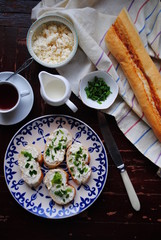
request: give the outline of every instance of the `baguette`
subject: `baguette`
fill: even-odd
[[[82,184],[86,183],[89,179],[91,175],[91,169],[88,164],[89,164],[90,160],[90,156],[88,150],[80,143],[76,142],[70,146],[67,151],[67,155],[66,159],[68,170],[74,182],[79,185]]]
[[[18,159],[18,163],[21,171],[22,177],[23,180],[31,187],[36,187],[41,183],[43,178],[43,174],[41,170],[40,165],[42,163],[43,159],[42,155],[38,149],[34,146],[27,145],[25,148],[23,148],[19,154]]]
[[[118,16],[114,23],[109,29],[105,37],[105,41],[109,50],[119,63],[129,83],[148,122],[157,138],[161,143],[161,76],[155,65],[144,47],[139,35],[126,10],[124,8]]]
[[[49,193],[52,199],[59,205],[63,205],[67,204],[73,200],[75,196],[76,192],[75,188],[72,186],[68,184],[68,175],[64,170],[60,169],[50,169],[46,174],[44,178],[44,183],[49,191]]]
[[[67,129],[63,128],[59,128],[55,130],[51,133],[51,134],[47,140],[44,153],[44,164],[51,169],[51,168],[55,168],[59,165],[61,164],[65,157],[66,151],[66,150],[72,143],[72,136],[70,132]]]

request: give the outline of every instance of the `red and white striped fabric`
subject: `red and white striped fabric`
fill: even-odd
[[[122,0],[118,1],[108,0],[88,0],[84,1],[74,0],[66,0],[62,1],[58,0],[42,0],[32,11],[32,20],[47,14],[56,13],[65,16],[71,21],[72,21],[77,31],[79,40],[79,48],[73,60],[66,66],[58,70],[59,73],[67,78],[70,82],[74,93],[78,96],[78,84],[80,79],[87,73],[96,69],[105,71],[112,75],[113,78],[117,83],[119,87],[119,95],[117,99],[110,109],[105,110],[105,112],[114,116],[120,129],[125,135],[138,149],[142,153],[155,164],[161,167],[161,144],[156,138],[146,120],[127,81],[119,65],[106,47],[104,40],[105,34],[123,7],[125,7],[129,13],[139,33],[145,47],[157,66],[159,71],[161,72],[161,2],[158,0]]]

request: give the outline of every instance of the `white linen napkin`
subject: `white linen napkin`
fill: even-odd
[[[152,130],[148,125],[131,89],[119,65],[110,53],[105,45],[104,38],[107,31],[123,7],[125,7],[129,13],[139,33],[145,47],[157,66],[161,73],[161,2],[158,0],[121,0],[117,1],[109,0],[63,0],[42,0],[38,5],[33,8],[31,18],[34,20],[45,15],[55,13],[64,16],[72,22],[78,34],[79,42],[79,47],[75,56],[69,64],[57,70],[60,74],[67,78],[71,84],[73,92],[78,96],[78,87],[80,79],[87,73],[96,69],[105,71],[112,75],[113,78],[117,83],[119,87],[119,95],[117,99],[110,109],[105,110],[105,112],[114,116],[120,129],[129,140],[135,145],[137,149],[159,167],[161,167],[161,145],[154,135]]]

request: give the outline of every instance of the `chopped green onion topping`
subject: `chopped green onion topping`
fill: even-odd
[[[25,168],[27,168],[31,165],[29,163],[26,163]]]
[[[52,184],[61,184],[62,182],[62,176],[59,172],[55,172],[55,173],[52,180],[51,179]]]
[[[31,162],[32,158],[34,161],[35,159],[32,155],[32,154],[26,151],[21,151],[21,154],[25,155],[23,156],[27,158],[26,162],[27,161],[26,165],[25,163],[25,168],[29,170],[29,173],[31,177],[32,177],[32,176],[37,174],[37,172],[34,168],[33,170],[34,166],[30,164],[32,163]]]
[[[30,162],[33,157],[32,154],[26,151],[21,151],[21,155],[22,153],[27,159],[28,157],[28,159]]]
[[[37,173],[37,171],[35,170],[30,170],[29,172],[30,176],[36,175]]]
[[[59,128],[60,133],[64,134],[64,132],[60,129]]]
[[[75,171],[74,170],[74,167],[70,167],[71,172]]]
[[[45,156],[50,156],[50,148],[49,150],[50,146],[49,145],[49,149],[48,147],[45,153],[47,155]]]
[[[86,159],[87,155],[85,154],[83,154],[83,158]]]
[[[102,104],[102,101],[105,101],[107,98],[112,92],[111,93],[110,88],[106,83],[103,78],[98,78],[96,75],[95,77],[92,81],[88,81],[88,85],[85,89],[86,94],[88,98],[92,99],[93,101],[97,101],[97,103]]]
[[[67,197],[69,197],[69,193],[73,191],[72,190],[71,188],[67,188],[66,190],[61,189],[54,192],[56,196],[63,197],[69,198]],[[64,200],[64,199],[63,198],[63,200]]]

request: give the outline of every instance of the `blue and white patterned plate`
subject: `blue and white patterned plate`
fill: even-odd
[[[85,123],[73,117],[62,115],[46,115],[33,120],[23,126],[14,136],[10,142],[6,151],[4,163],[4,172],[7,185],[12,195],[21,206],[28,211],[38,216],[45,217],[43,218],[59,219],[73,216],[80,213],[89,207],[98,197],[103,189],[106,181],[108,170],[108,163],[105,149],[98,135]],[[73,137],[73,142],[80,142],[87,147],[91,157],[90,166],[92,169],[92,174],[87,184],[78,186],[74,182],[69,175],[69,183],[76,188],[76,195],[74,199],[70,204],[63,206],[59,206],[51,199],[47,190],[43,182],[36,188],[31,188],[22,180],[20,170],[18,164],[18,155],[22,148],[28,144],[32,144],[39,147],[43,153],[46,140],[51,132],[58,127],[64,127],[70,131]],[[43,164],[42,169],[44,176],[48,169]],[[65,160],[60,167],[67,171]]]

